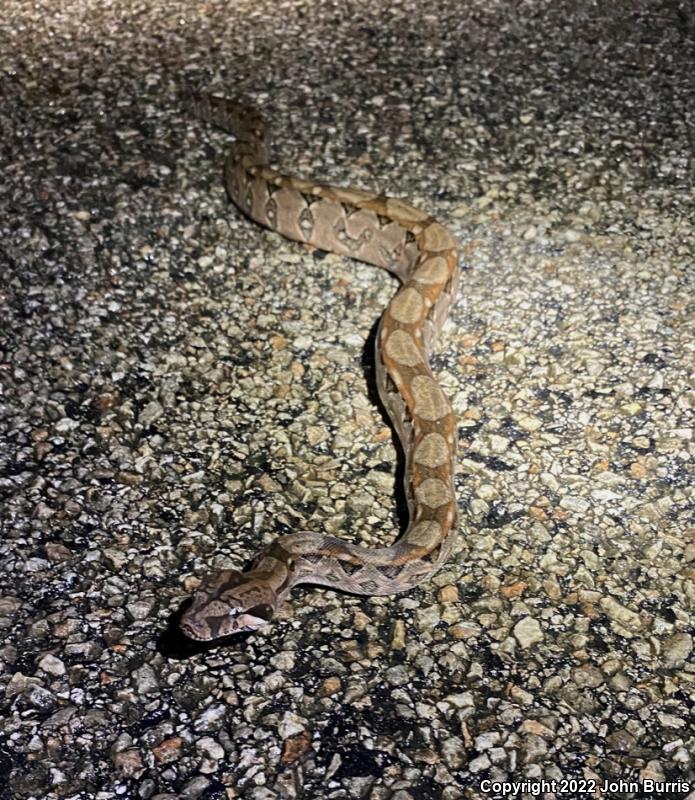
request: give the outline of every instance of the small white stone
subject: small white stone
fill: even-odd
[[[475,758],[468,762],[468,768],[470,772],[474,774],[487,769],[492,765],[487,755],[484,753],[479,756]]]
[[[196,742],[196,749],[204,753],[207,757],[218,761],[224,758],[225,752],[221,745],[211,737],[205,737]]]
[[[591,507],[589,501],[582,497],[574,495],[565,495],[560,501],[560,505],[564,508],[577,513],[585,513]]]
[[[490,749],[499,743],[501,736],[498,731],[489,731],[475,737],[474,744],[477,751],[482,751]]]
[[[684,661],[689,657],[693,648],[693,638],[686,632],[676,632],[665,640],[663,651],[663,660],[669,666],[675,666]]]
[[[504,437],[496,434],[492,434],[489,438],[489,442],[491,451],[495,453],[503,453],[508,449],[510,445],[510,441]]]
[[[514,627],[512,632],[521,647],[526,649],[542,641],[544,637],[542,630],[539,623],[535,618],[527,616],[521,619]]]
[[[528,432],[534,432],[538,430],[542,427],[542,420],[535,416],[528,414],[520,414],[515,417],[515,420],[520,428]]]
[[[539,477],[542,484],[552,491],[557,491],[560,487],[559,483],[555,476],[548,472],[542,472]]]
[[[441,702],[449,705],[455,708],[460,709],[468,707],[474,707],[475,705],[473,694],[470,692],[464,692],[460,693],[450,694],[443,698]]]
[[[493,485],[489,484],[483,484],[479,486],[476,492],[477,496],[488,502],[493,500],[498,497],[498,491]]]
[[[67,672],[63,661],[50,654],[47,654],[40,660],[38,665],[40,669],[49,674],[56,676],[64,675]]]
[[[55,427],[56,431],[61,433],[68,432],[75,429],[79,427],[80,423],[76,420],[66,417],[65,417],[56,422]]]
[[[600,602],[600,607],[609,618],[629,628],[637,629],[641,628],[641,621],[639,615],[635,612],[627,608],[611,597],[603,597]]]
[[[306,721],[293,712],[287,711],[283,716],[278,726],[278,731],[282,740],[303,732],[306,730]]]

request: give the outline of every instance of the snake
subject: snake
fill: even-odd
[[[355,188],[342,188],[281,173],[270,166],[270,128],[263,115],[251,104],[185,88],[181,93],[182,106],[197,119],[219,127],[234,137],[223,167],[226,190],[233,203],[250,219],[290,239],[382,268],[396,276],[401,285],[384,310],[376,331],[375,376],[378,394],[402,446],[404,458],[403,485],[409,524],[391,546],[371,548],[316,531],[295,531],[280,536],[259,551],[247,570],[222,569],[205,576],[179,620],[180,629],[190,639],[207,642],[267,627],[295,585],[306,583],[361,595],[386,595],[407,591],[429,579],[449,559],[456,536],[458,515],[454,484],[457,437],[456,418],[451,404],[434,376],[430,362],[431,351],[457,291],[460,274],[457,243],[448,229],[427,213],[402,200]]]

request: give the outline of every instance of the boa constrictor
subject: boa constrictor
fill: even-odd
[[[403,536],[389,547],[368,549],[322,533],[301,531],[279,537],[259,553],[249,571],[223,570],[210,575],[201,585],[180,621],[181,630],[192,639],[206,641],[265,626],[293,587],[300,583],[319,584],[353,593],[381,595],[405,591],[429,578],[449,558],[456,532],[457,508],[453,485],[457,436],[455,417],[450,404],[432,374],[429,362],[430,348],[444,322],[458,285],[458,246],[446,228],[425,213],[399,200],[356,189],[340,188],[281,174],[269,167],[269,128],[260,114],[251,107],[216,96],[187,93],[184,105],[199,119],[216,124],[236,137],[225,162],[225,183],[232,201],[253,220],[291,239],[382,267],[399,277],[402,285],[381,316],[376,342],[376,379],[380,396],[401,441],[405,457],[404,489],[411,521]]]

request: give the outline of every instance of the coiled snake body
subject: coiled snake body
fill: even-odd
[[[411,521],[402,537],[389,547],[369,549],[317,532],[297,532],[281,536],[260,552],[248,571],[224,570],[210,575],[202,584],[180,622],[183,633],[196,640],[210,640],[266,625],[295,584],[311,583],[359,594],[380,595],[406,591],[430,577],[448,559],[456,533],[457,511],[453,485],[457,433],[452,407],[433,376],[429,362],[430,349],[445,320],[459,280],[457,244],[446,228],[422,211],[398,200],[359,190],[334,187],[281,174],[269,167],[268,126],[256,109],[208,94],[187,94],[184,103],[193,114],[236,135],[225,164],[225,183],[232,201],[253,220],[289,238],[382,267],[396,275],[402,284],[381,317],[376,339],[376,378],[379,394],[400,439],[405,456],[404,489]]]

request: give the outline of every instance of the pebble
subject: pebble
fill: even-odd
[[[635,738],[625,730],[618,730],[606,736],[606,745],[609,750],[625,753],[631,752],[635,746],[636,742]]]
[[[638,629],[641,627],[641,621],[639,615],[627,608],[611,597],[602,597],[600,601],[600,607],[609,618],[629,628]]]
[[[50,675],[57,676],[61,676],[66,674],[66,670],[64,662],[60,659],[50,654],[47,654],[42,657],[38,664],[39,668]]]
[[[494,731],[481,734],[475,737],[474,744],[476,750],[481,751],[491,749],[500,742],[501,735],[498,731]]]
[[[468,770],[474,775],[490,768],[491,762],[487,753],[484,753],[472,759],[468,763]]]
[[[604,680],[604,676],[598,668],[590,664],[586,664],[573,670],[572,677],[575,684],[580,687],[595,688],[601,685]]]
[[[527,765],[536,763],[543,759],[548,751],[548,746],[545,740],[541,737],[532,733],[528,733],[523,738],[521,749],[522,759],[523,763]]]
[[[570,495],[566,495],[560,499],[560,504],[562,507],[574,512],[583,514],[587,512],[591,506],[590,502],[586,499],[582,497]]]
[[[516,623],[513,629],[513,633],[514,637],[522,648],[527,649],[544,640],[543,632],[538,621],[531,617],[524,617]]]
[[[294,713],[287,711],[283,716],[278,727],[278,733],[282,739],[286,739],[297,734],[302,733],[306,730],[306,720]]]
[[[666,638],[664,642],[662,659],[667,667],[672,668],[682,665],[689,657],[693,649],[693,639],[690,634],[683,632],[678,632]]]

